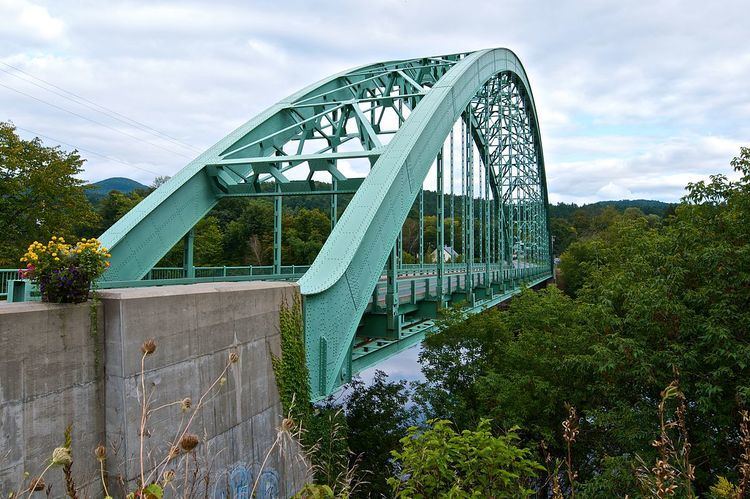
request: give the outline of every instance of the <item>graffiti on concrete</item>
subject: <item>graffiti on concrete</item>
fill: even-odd
[[[270,469],[265,469],[260,473],[257,486],[255,484],[255,478],[258,474],[257,466],[255,465],[249,467],[241,463],[237,463],[224,473],[217,481],[214,490],[214,499],[251,499],[251,494],[255,485],[255,498],[260,499],[278,499],[280,495],[279,484],[279,475],[277,471]]]

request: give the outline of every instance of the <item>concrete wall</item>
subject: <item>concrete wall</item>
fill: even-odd
[[[91,336],[89,304],[67,305],[55,305],[35,303],[0,304],[0,492],[5,497],[21,483],[25,470],[36,477],[49,461],[54,448],[63,444],[65,428],[72,423],[72,450],[79,470],[78,481],[82,486],[96,479],[97,462],[92,451],[104,438],[104,396],[102,379],[103,363],[98,363],[99,373],[96,372],[96,340]],[[53,497],[60,497],[64,491],[60,472],[49,473],[48,483],[53,483]],[[98,334],[98,355],[103,356],[103,334]],[[104,330],[100,319],[99,330]]]
[[[179,482],[185,474],[184,454],[158,468],[176,437],[195,413],[189,431],[199,436],[202,444],[196,449],[198,481],[209,473],[209,496],[219,498],[248,494],[258,478],[258,497],[285,497],[294,493],[306,479],[306,466],[295,443],[285,440],[274,446],[282,412],[271,363],[271,354],[280,355],[279,310],[282,303],[291,303],[299,291],[295,284],[250,282],[246,283],[217,283],[101,291],[102,351],[104,371],[98,384],[94,373],[94,353],[89,332],[88,305],[19,304],[0,306],[0,345],[5,352],[21,346],[22,362],[11,355],[0,360],[0,449],[11,448],[12,459],[6,464],[0,451],[0,492],[26,469],[34,473],[54,446],[59,445],[66,421],[73,419],[77,473],[95,477],[96,463],[90,452],[100,442],[107,442],[110,485],[115,496],[123,495],[116,482],[129,482],[140,476],[141,346],[145,340],[155,339],[157,350],[145,358],[143,379],[151,409],[168,405],[151,413],[143,441],[146,476],[153,469],[175,469]],[[221,382],[205,395],[202,407],[195,411],[205,390],[220,377],[232,352],[239,354],[239,362],[230,366]],[[23,390],[30,384],[52,399],[43,406]],[[193,407],[184,413],[178,404],[166,405],[190,396]],[[43,374],[27,369],[41,358],[48,367]],[[189,473],[192,477],[196,459],[191,457]]]

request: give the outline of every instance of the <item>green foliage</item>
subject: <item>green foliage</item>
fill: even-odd
[[[706,494],[718,474],[736,482],[739,455],[738,410],[750,403],[750,223],[750,149],[743,148],[740,156],[732,162],[740,177],[736,182],[720,176],[688,186],[688,195],[666,220],[660,221],[631,208],[621,214],[608,209],[573,224],[590,231],[590,235],[571,244],[560,264],[566,295],[553,288],[537,293],[524,292],[503,311],[490,311],[449,326],[442,332],[427,339],[422,356],[426,381],[417,388],[418,402],[434,415],[454,421],[459,428],[471,428],[480,418],[491,417],[499,427],[521,426],[523,439],[531,444],[544,439],[555,456],[564,451],[560,425],[566,401],[577,407],[581,415],[581,432],[573,453],[579,468],[580,490],[589,497],[620,496],[634,493],[632,465],[636,453],[647,463],[655,463],[654,430],[659,428],[658,407],[661,389],[672,381],[674,367],[680,372],[680,387],[685,396],[684,424],[690,431],[692,464],[696,465],[695,493]]]
[[[55,234],[71,239],[83,228],[96,223],[97,216],[85,196],[84,182],[77,177],[82,171],[84,161],[76,151],[68,153],[57,147],[44,147],[39,139],[25,140],[18,137],[12,124],[0,122],[0,235],[0,266],[17,268],[19,259],[29,245],[36,240],[46,240]]]
[[[282,304],[279,317],[280,321],[281,356],[272,356],[272,363],[284,412],[292,417],[295,421],[300,422],[310,414],[311,410],[309,403],[310,398],[309,375],[306,362],[303,332],[303,321],[300,300],[298,296],[290,306]]]
[[[327,485],[306,484],[298,493],[294,495],[294,499],[334,499],[335,497],[333,490]]]
[[[741,497],[739,487],[733,484],[723,476],[718,476],[715,484],[710,487],[710,497],[713,499],[737,499]]]
[[[137,190],[125,193],[115,190],[110,191],[99,200],[96,206],[100,219],[100,224],[96,229],[97,235],[101,234],[145,198],[145,191]]]
[[[528,497],[534,493],[529,487],[531,481],[543,467],[530,458],[531,452],[527,449],[518,447],[519,438],[514,427],[503,436],[493,436],[488,420],[481,420],[476,430],[465,430],[458,434],[447,420],[430,420],[427,429],[422,431],[415,427],[409,428],[407,436],[401,439],[403,449],[392,453],[400,466],[401,476],[388,478],[396,497],[412,498],[453,497],[484,497],[507,498]]]
[[[338,490],[347,487],[346,478],[348,467],[347,429],[346,419],[342,411],[332,406],[314,407],[310,402],[309,373],[306,362],[303,332],[303,320],[300,300],[298,296],[290,306],[282,305],[280,313],[281,357],[272,356],[272,363],[284,413],[293,420],[300,431],[302,445],[312,462],[315,482],[330,485]]]
[[[602,461],[599,471],[578,489],[577,496],[581,499],[595,499],[611,497],[622,497],[627,496],[633,499],[640,499],[644,497],[639,490],[635,474],[636,462],[627,456],[618,456],[614,457],[605,457]]]
[[[163,495],[163,490],[161,486],[155,483],[153,483],[143,488],[143,497],[150,499],[162,499]]]
[[[318,407],[303,421],[303,429],[302,442],[313,465],[313,472],[316,483],[330,485],[337,496],[348,495],[350,486],[349,481],[349,452],[347,442],[348,427],[346,417],[341,409],[330,405]]]
[[[390,453],[399,447],[399,442],[416,418],[415,410],[408,408],[410,394],[405,381],[393,382],[388,380],[386,374],[377,370],[371,384],[367,385],[360,379],[354,379],[349,386],[350,391],[344,404],[348,429],[348,445],[351,453],[350,468],[356,468],[355,480],[359,484],[353,495],[359,497],[380,497],[389,495],[391,489],[386,479],[396,473]]]

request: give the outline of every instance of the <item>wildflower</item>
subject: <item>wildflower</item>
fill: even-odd
[[[227,380],[226,376],[224,376],[220,379],[219,384],[219,386],[224,386],[226,384]]]
[[[182,399],[180,403],[181,411],[185,412],[190,409],[190,408],[192,404],[191,398],[187,397],[183,399]]]
[[[155,352],[156,348],[156,343],[154,339],[149,339],[144,341],[141,347],[142,354],[149,355]]]
[[[52,456],[52,465],[57,466],[66,466],[72,464],[72,457],[69,449],[65,447],[59,447],[54,449]]]
[[[180,440],[179,444],[182,449],[186,452],[192,451],[199,443],[199,436],[192,434],[185,434]]]

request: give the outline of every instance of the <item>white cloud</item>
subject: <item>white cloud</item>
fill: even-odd
[[[94,3],[82,9],[77,1],[0,0],[0,60],[147,124],[199,149],[206,148],[237,126],[290,93],[341,69],[381,60],[499,46],[510,47],[520,56],[529,74],[540,116],[551,197],[583,200],[618,194],[674,200],[680,197],[685,181],[727,169],[740,144],[750,143],[750,46],[746,43],[745,2],[736,0],[713,4],[695,1],[678,3],[629,1],[607,5],[591,0],[572,3],[472,1],[458,5],[448,0],[398,0],[339,3],[294,1],[225,1],[219,2],[122,0]],[[174,154],[0,88],[0,120],[11,119],[18,125],[161,174],[174,174],[196,152],[123,124],[0,72],[0,82],[180,153]],[[89,154],[86,177],[95,180],[114,175],[128,176],[147,183],[155,175]],[[341,164],[340,169],[359,175],[366,171],[361,165]]]
[[[46,7],[24,0],[0,0],[0,19],[2,19],[2,32],[0,32],[0,40],[13,38],[22,40],[47,42],[60,41],[66,27],[62,20],[51,15]]]

